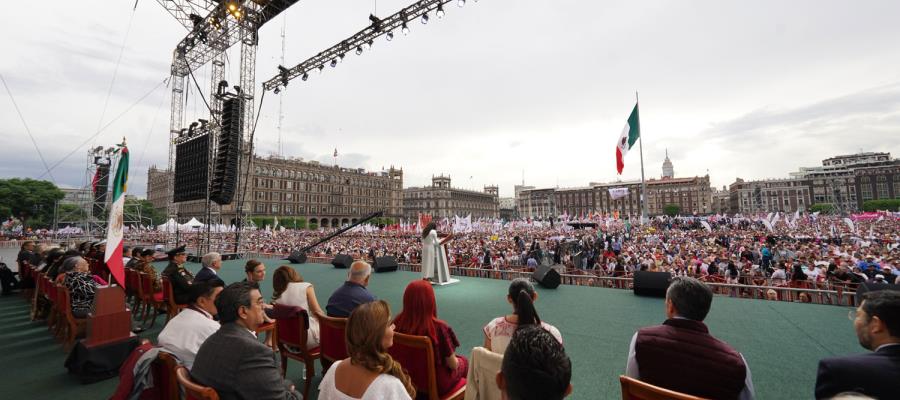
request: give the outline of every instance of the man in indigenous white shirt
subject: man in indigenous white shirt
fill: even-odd
[[[215,302],[216,298],[223,289],[224,283],[216,278],[206,281],[193,284],[190,288],[190,304],[174,318],[168,322],[158,337],[158,341],[163,350],[176,356],[187,369],[191,369],[198,350],[205,340],[220,328],[220,323],[213,319],[217,313]]]

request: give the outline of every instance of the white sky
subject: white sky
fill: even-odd
[[[823,158],[860,151],[888,151],[900,157],[900,2],[894,1],[670,1],[470,0],[463,9],[449,3],[445,19],[409,23],[412,33],[389,42],[380,37],[370,53],[348,55],[344,63],[302,83],[298,78],[282,93],[284,120],[282,135],[284,154],[329,162],[336,147],[341,165],[377,170],[392,165],[404,167],[404,186],[429,185],[431,174],[450,174],[456,187],[478,189],[487,184],[500,184],[501,197],[512,196],[512,186],[525,178],[526,185],[571,187],[616,179],[614,145],[639,90],[646,176],[659,177],[666,147],[679,177],[709,174],[719,188],[739,178],[785,177],[800,166],[818,166]],[[173,47],[187,32],[156,1],[140,0],[133,14],[134,1],[84,0],[70,3],[18,2],[0,27],[0,69],[48,165],[57,184],[77,187],[85,183],[86,151],[91,145],[111,146],[126,135],[132,152],[130,193],[144,195],[148,166],[166,166],[170,92],[164,87],[152,89],[168,75]],[[281,54],[280,30],[286,24],[286,66],[293,66],[366,26],[375,0],[303,0],[261,29],[257,68],[258,85],[276,74]],[[0,177],[46,177],[45,170],[7,94],[0,87]],[[278,95],[267,94],[256,135],[260,155],[277,150]],[[186,106],[188,122],[208,115],[194,90]],[[638,151],[628,155],[623,180],[640,178]],[[388,16],[410,1],[378,0],[377,15]],[[229,82],[237,83],[239,54],[235,46],[226,69]],[[208,90],[208,66],[196,73],[205,96]],[[96,139],[77,147],[118,116]],[[124,48],[115,81],[109,90],[123,42]],[[147,98],[122,114],[147,93]]]

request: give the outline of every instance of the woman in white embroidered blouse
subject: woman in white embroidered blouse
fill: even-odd
[[[291,306],[297,306],[307,311],[309,316],[309,328],[307,338],[307,348],[313,348],[319,346],[319,323],[316,316],[316,312],[324,314],[319,305],[315,293],[313,285],[303,281],[303,277],[291,266],[284,265],[278,268],[273,275],[273,303]]]
[[[398,362],[394,361],[387,351],[393,344],[394,329],[388,303],[382,300],[363,304],[354,309],[348,319],[346,327],[346,341],[349,358],[335,362],[328,370],[320,383],[318,398],[324,400],[360,400],[391,399],[410,400],[415,397],[416,391],[409,377]]]
[[[540,320],[533,303],[538,297],[533,285],[525,278],[517,278],[510,283],[507,300],[513,307],[513,314],[496,318],[489,322],[483,329],[485,337],[484,347],[496,353],[503,354],[514,333],[519,326],[530,325],[539,325],[550,333],[562,344],[562,336],[557,328]]]

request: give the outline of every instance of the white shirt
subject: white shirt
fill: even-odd
[[[220,325],[217,321],[213,320],[211,316],[203,310],[191,308],[186,308],[175,317],[168,322],[158,336],[159,345],[166,351],[173,354],[190,370],[197,352],[204,341],[219,329]]]
[[[341,360],[336,362],[330,367],[320,383],[319,390],[318,399],[323,400],[375,400],[388,399],[411,400],[402,382],[395,376],[388,374],[380,374],[375,380],[371,382],[361,398],[355,398],[347,395],[336,388],[335,379],[335,372],[339,364],[346,360]]]
[[[313,348],[319,346],[320,334],[320,330],[318,321],[314,313],[310,309],[307,294],[307,290],[312,284],[308,282],[290,282],[285,290],[274,303],[290,306],[296,306],[308,311],[310,327],[309,325],[307,344],[307,348]]]

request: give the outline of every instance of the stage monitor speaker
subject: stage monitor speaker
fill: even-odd
[[[398,270],[398,263],[395,257],[391,256],[384,256],[382,257],[376,257],[375,262],[374,268],[375,272],[390,272]]]
[[[287,259],[288,259],[290,263],[297,264],[301,264],[306,263],[307,259],[307,255],[305,253],[295,250],[290,255]]]
[[[894,284],[882,283],[866,282],[862,282],[858,287],[856,291],[855,300],[855,306],[859,306],[863,299],[863,295],[868,292],[871,292],[883,290],[889,290],[900,291],[900,285]]]
[[[345,269],[349,269],[354,260],[351,256],[344,254],[338,254],[333,258],[332,265],[336,268]]]
[[[634,294],[640,296],[648,296],[665,298],[666,294],[671,278],[671,274],[667,272],[636,271],[634,274],[633,284],[634,282]]]
[[[544,265],[540,265],[535,271],[532,276],[533,279],[538,282],[538,284],[545,288],[554,289],[558,287],[561,282],[561,278],[558,272],[551,267]]]
[[[105,209],[108,197],[108,185],[110,169],[110,166],[107,159],[107,164],[97,164],[97,169],[94,178],[94,194],[93,215],[101,218],[105,218],[104,214],[108,214],[108,210]]]
[[[213,174],[210,184],[210,199],[220,205],[231,204],[238,184],[238,168],[242,138],[242,119],[244,102],[242,98],[230,98],[223,103],[222,120],[222,125],[219,137]]]
[[[173,202],[179,202],[206,199],[208,183],[209,162],[209,152],[210,134],[206,134],[187,140],[176,145],[176,156],[174,178],[174,185]]]

